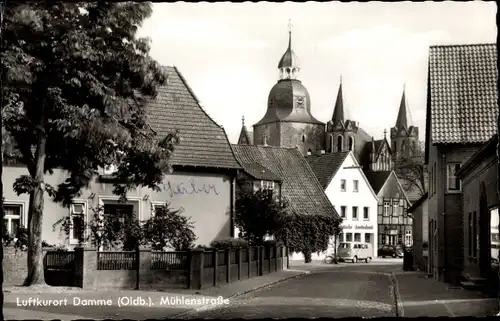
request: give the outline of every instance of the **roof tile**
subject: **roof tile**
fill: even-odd
[[[320,215],[333,216],[339,220],[340,217],[327,197],[323,189],[305,158],[302,155],[298,149],[283,148],[267,146],[243,145],[233,145],[233,149],[238,160],[244,164],[255,163],[270,170],[282,178],[282,196],[289,202],[290,206],[296,214],[311,215]]]
[[[335,153],[329,153],[317,155],[311,155],[306,157],[308,163],[324,189],[326,189],[333,178],[343,163],[347,156],[348,156],[349,152],[337,152]]]
[[[433,143],[479,143],[486,142],[497,131],[496,124],[498,113],[498,100],[497,81],[498,77],[497,62],[497,49],[495,44],[477,44],[475,45],[436,46],[430,47],[429,62],[430,115],[432,132],[431,137]]]
[[[215,122],[200,106],[198,100],[176,67],[163,67],[167,74],[168,84],[158,88],[158,96],[148,103],[148,120],[151,126],[161,137],[175,130],[179,130],[180,143],[176,146],[171,159],[171,165],[209,167],[237,169],[241,168],[233,153],[232,149],[224,129]]]

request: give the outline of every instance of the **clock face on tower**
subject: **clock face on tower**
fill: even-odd
[[[302,96],[296,96],[296,104],[297,108],[304,108],[305,104],[305,102],[306,98]]]

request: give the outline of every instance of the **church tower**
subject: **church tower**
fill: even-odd
[[[341,78],[332,119],[327,124],[325,143],[327,153],[328,152],[356,151],[356,138],[358,131],[358,125],[353,120],[346,120],[344,112],[342,85],[342,76]],[[361,142],[359,142],[361,147],[365,144],[365,139]]]
[[[269,93],[267,111],[263,118],[253,126],[253,143],[256,145],[266,145],[293,148],[298,148],[304,156],[310,151],[323,150],[325,125],[312,116],[311,111],[311,100],[308,92],[299,79],[300,65],[297,57],[292,49],[291,34],[291,25],[289,25],[289,36],[288,47],[280,60],[278,64],[279,78]]]
[[[420,149],[418,137],[418,127],[408,125],[407,112],[408,112],[406,99],[405,90],[404,88],[398,114],[395,126],[391,128],[391,144],[392,156],[395,161],[402,159],[407,159],[419,153]]]

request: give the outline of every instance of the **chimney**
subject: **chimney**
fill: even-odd
[[[320,153],[321,155],[325,154],[325,150],[321,150]]]

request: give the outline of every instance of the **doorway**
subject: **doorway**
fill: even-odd
[[[490,214],[488,208],[487,201],[486,188],[484,182],[481,182],[480,189],[480,202],[479,225],[479,261],[480,277],[488,277],[491,271],[491,231]]]

